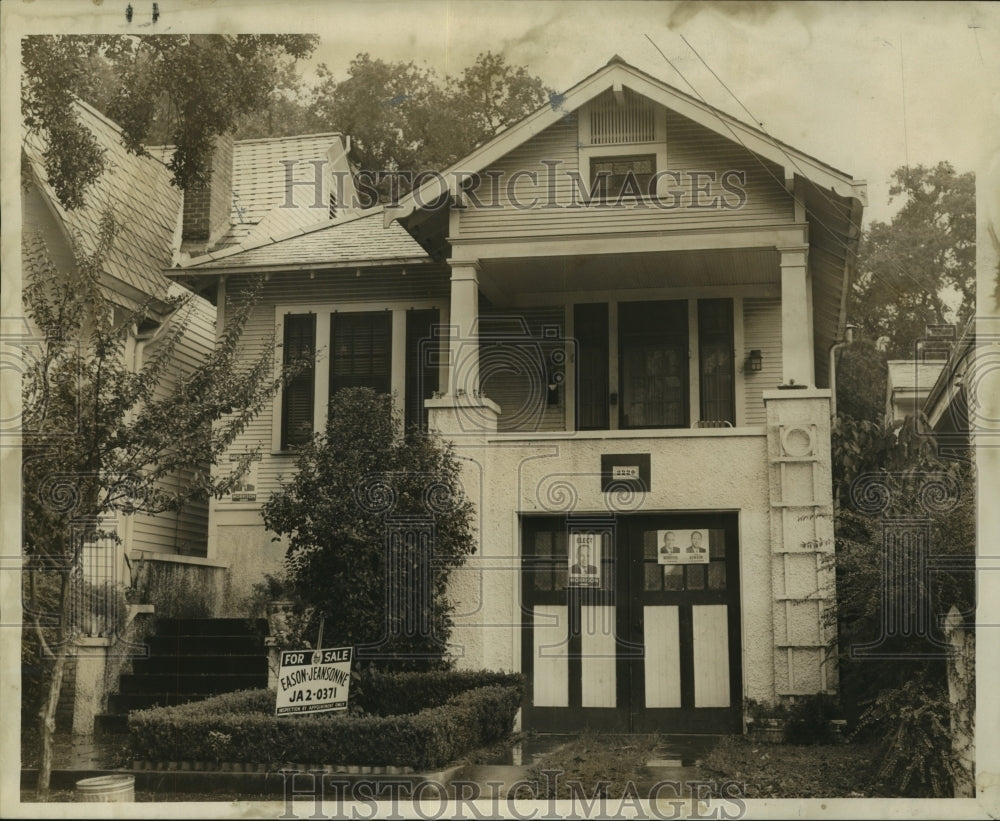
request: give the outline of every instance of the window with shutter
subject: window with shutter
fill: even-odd
[[[391,389],[391,359],[392,315],[390,311],[334,313],[331,317],[330,397],[340,390],[349,387],[369,387],[379,393],[389,393]]]
[[[303,369],[284,386],[282,395],[281,448],[286,449],[306,442],[313,435],[314,415],[314,366],[316,327],[315,314],[289,314],[284,317],[283,360],[286,365],[306,358],[310,366]]]

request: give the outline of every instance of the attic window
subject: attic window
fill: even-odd
[[[623,144],[655,141],[655,125],[654,106],[651,100],[624,88],[621,100],[612,92],[606,92],[595,100],[590,108],[591,144],[598,145]]]
[[[653,178],[656,172],[656,155],[647,155],[597,157],[591,158],[591,196],[599,201],[629,197],[637,199],[655,195],[655,191],[650,190],[653,185]]]

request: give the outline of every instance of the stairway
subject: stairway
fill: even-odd
[[[119,691],[109,697],[108,713],[96,717],[96,730],[100,733],[121,733],[127,731],[127,714],[133,710],[172,705],[206,698],[219,693],[266,687],[268,678],[267,653],[263,639],[266,632],[266,621],[260,619],[255,629],[249,620],[236,618],[212,619],[164,619],[159,622],[156,633],[147,639],[149,656],[133,661],[133,672],[120,676]]]

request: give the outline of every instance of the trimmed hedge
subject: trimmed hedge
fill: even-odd
[[[509,735],[522,697],[522,686],[487,686],[459,692],[443,703],[406,715],[367,715],[321,714],[313,716],[273,716],[275,691],[261,690],[231,693],[198,702],[130,713],[128,724],[133,757],[156,761],[227,761],[272,765],[287,762],[385,766],[410,766],[418,770],[436,769],[452,762],[474,749],[501,741]],[[386,693],[404,685],[406,673],[383,682]],[[439,683],[427,687],[437,693],[446,688]]]
[[[398,715],[416,713],[425,708],[443,705],[450,699],[462,692],[483,687],[514,687],[523,693],[524,677],[520,674],[489,671],[442,671],[386,673],[375,670],[367,670],[361,674],[356,696],[352,696],[365,712],[377,715]]]

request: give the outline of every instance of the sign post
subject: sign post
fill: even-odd
[[[353,647],[283,651],[280,657],[275,715],[309,714],[347,709]]]

